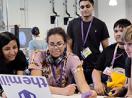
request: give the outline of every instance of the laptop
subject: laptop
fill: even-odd
[[[52,96],[50,92],[48,84],[46,78],[42,76],[32,76],[16,75],[6,75],[0,74],[0,83],[3,88],[5,93],[7,97],[8,98],[52,98]]]

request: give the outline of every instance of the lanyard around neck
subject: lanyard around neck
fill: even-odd
[[[86,37],[84,37],[84,32],[83,28],[84,30],[83,25],[83,21],[81,21],[81,32],[82,36],[83,46],[83,48],[86,43],[88,36],[89,33],[92,25],[93,19],[92,17],[92,19],[87,30]]]
[[[64,74],[64,67],[66,66],[67,58],[65,58],[64,62],[59,65],[60,71],[60,76],[57,80],[57,77],[56,68],[54,68],[58,66],[52,65],[51,64],[51,68],[53,76],[53,77],[57,85],[57,86],[61,87],[62,84],[63,86],[62,82]]]
[[[55,65],[51,65],[51,69],[52,69],[53,76],[56,82],[57,82],[57,79],[56,74],[57,76],[56,71],[56,67],[55,69],[56,66]],[[61,64],[59,65],[60,69],[60,76],[59,80],[61,81],[62,79],[63,67],[63,65]]]
[[[116,57],[117,51],[119,44],[117,44],[115,48],[112,60],[111,64],[111,68],[113,68],[114,62]]]

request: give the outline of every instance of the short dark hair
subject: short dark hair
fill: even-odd
[[[15,40],[17,44],[19,50],[20,46],[19,42],[16,36],[12,33],[7,31],[8,32],[4,32],[0,33],[0,59],[4,59],[4,54],[3,56],[2,48],[10,42],[10,41]]]
[[[47,33],[47,35],[46,40],[48,44],[48,40],[51,35],[53,35],[57,34],[62,36],[65,43],[67,43],[67,36],[64,29],[60,27],[54,27],[56,28],[51,28]]]
[[[36,36],[40,34],[39,29],[38,27],[33,27],[31,31],[32,34]]]
[[[80,3],[80,2],[85,1],[89,1],[93,6],[94,4],[94,0],[79,0],[79,5]]]
[[[127,19],[118,19],[120,20],[116,21],[113,27],[113,29],[118,26],[124,28],[125,28],[130,25],[131,25],[131,22]]]

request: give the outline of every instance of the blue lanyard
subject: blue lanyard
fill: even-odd
[[[83,44],[83,48],[85,46],[88,36],[89,33],[92,25],[93,19],[93,17],[89,25],[86,35],[85,39],[84,36],[83,25],[83,21],[81,21],[81,31]]]

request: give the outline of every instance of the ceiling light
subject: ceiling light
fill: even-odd
[[[117,0],[110,0],[109,2],[109,6],[117,6]]]

